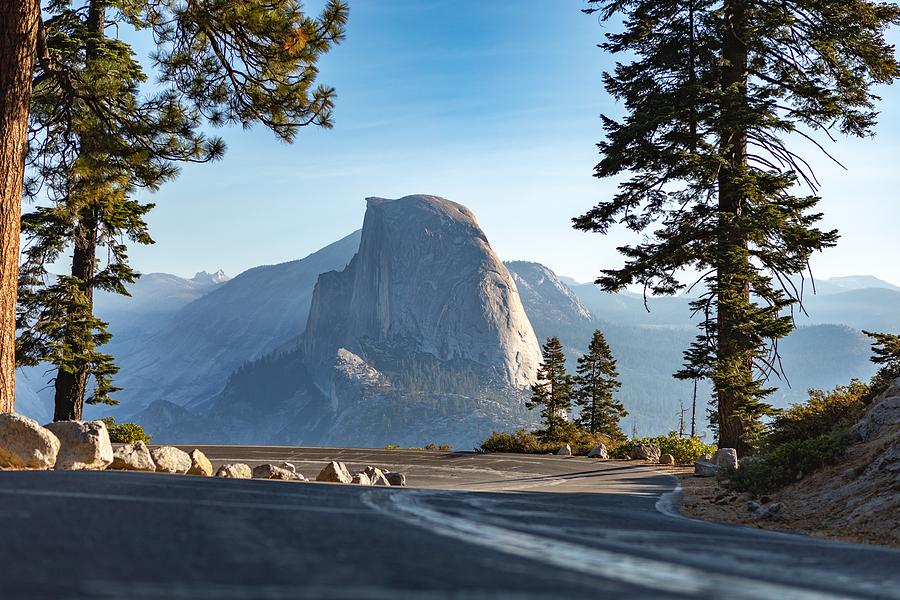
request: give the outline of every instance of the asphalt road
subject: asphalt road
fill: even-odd
[[[372,464],[408,473],[409,489],[200,478],[116,472],[0,472],[0,596],[3,600],[55,598],[278,599],[326,598],[423,600],[451,598],[722,598],[737,599],[900,598],[900,552],[689,520],[676,514],[675,479],[636,464],[556,457],[267,447],[201,447],[215,463],[291,461],[308,476],[314,476],[327,460],[340,459],[356,467]]]

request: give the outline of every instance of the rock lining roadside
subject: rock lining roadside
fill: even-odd
[[[1,413],[0,418],[0,470],[55,470],[132,471],[191,476],[285,481],[290,482],[308,482],[307,478],[298,472],[293,464],[285,462],[278,464],[265,463],[252,467],[243,463],[222,464],[215,472],[211,461],[197,448],[189,453],[173,446],[148,446],[142,441],[112,446],[106,426],[102,421],[70,421],[54,422],[42,427],[35,420],[13,413]],[[407,486],[406,475],[370,465],[353,475],[344,463],[332,462],[324,466],[316,481],[350,484],[385,486]]]

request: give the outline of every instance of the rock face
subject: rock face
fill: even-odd
[[[213,468],[211,463],[205,455],[204,453],[197,449],[193,449],[189,454],[191,461],[191,467],[188,471],[188,475],[194,475],[208,477],[213,476]]]
[[[48,469],[52,468],[56,462],[60,447],[60,441],[51,431],[40,426],[37,421],[17,414],[3,412],[0,416],[0,467]]]
[[[523,261],[515,261],[505,263],[514,280],[529,317],[536,330],[559,328],[561,323],[573,326],[579,326],[589,329],[594,321],[592,315],[571,289],[560,280],[556,273],[542,264]]]
[[[81,421],[57,421],[44,426],[49,430],[60,440],[60,448],[55,465],[55,469],[74,470],[104,469],[113,462],[113,451],[106,426],[102,421],[85,422]]]
[[[132,442],[115,449],[113,453],[113,461],[109,468],[116,470],[121,470],[144,471],[152,472],[156,470],[156,466],[154,462],[149,449],[143,441]]]
[[[515,284],[506,267],[494,253],[473,214],[463,206],[438,197],[419,195],[393,200],[369,197],[359,252],[344,271],[321,274],[313,296],[304,345],[306,357],[314,367],[329,367],[341,347],[362,358],[379,350],[391,352],[396,346],[426,354],[443,361],[459,361],[483,367],[505,384],[522,389],[531,384],[541,357],[537,339],[526,315]]]
[[[156,410],[164,400],[155,401],[137,418],[151,424],[151,433],[180,441],[376,447],[392,444],[417,447],[434,438],[459,448],[476,447],[491,431],[534,427],[538,417],[523,405],[541,359],[539,346],[510,273],[495,254],[471,212],[461,205],[434,196],[411,196],[397,200],[370,199],[355,256],[339,270],[321,270],[311,300],[306,327],[287,328],[300,343],[291,347],[286,340],[279,347],[282,351],[248,364],[234,374],[220,394],[188,406],[194,414],[179,414],[169,406]],[[221,298],[244,278],[243,274],[209,295],[208,302]],[[260,387],[273,390],[260,398]]]
[[[169,446],[163,446],[151,450],[151,455],[156,466],[158,472],[174,474],[186,474],[192,467],[192,460],[189,454],[177,448]]]
[[[900,426],[900,379],[896,379],[889,388],[876,399],[861,420],[851,430],[860,441],[867,441],[880,436],[891,429]]]

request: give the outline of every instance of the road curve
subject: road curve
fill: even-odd
[[[201,446],[214,463],[292,461],[306,476],[314,476],[327,460],[342,460],[357,468],[372,464],[407,473],[411,487],[404,489],[201,478],[115,472],[0,472],[0,597],[5,599],[188,598],[225,600],[251,598],[278,599],[327,598],[367,599],[546,598],[732,598],[737,599],[900,598],[900,555],[898,551],[695,521],[677,515],[676,480],[639,464],[560,457],[313,448]]]

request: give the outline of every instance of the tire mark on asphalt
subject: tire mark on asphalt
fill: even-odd
[[[729,597],[738,600],[834,600],[854,597],[845,593],[830,593],[819,590],[810,590],[797,586],[754,579],[748,577],[712,572],[708,570],[550,538],[475,520],[471,518],[438,511],[426,505],[425,501],[430,497],[439,497],[444,494],[419,490],[410,490],[403,494],[376,495],[372,494],[363,496],[363,502],[375,510],[399,520],[422,527],[437,534],[524,558],[546,562],[559,567],[591,576],[620,582],[663,593],[701,597],[718,597],[726,591]]]

